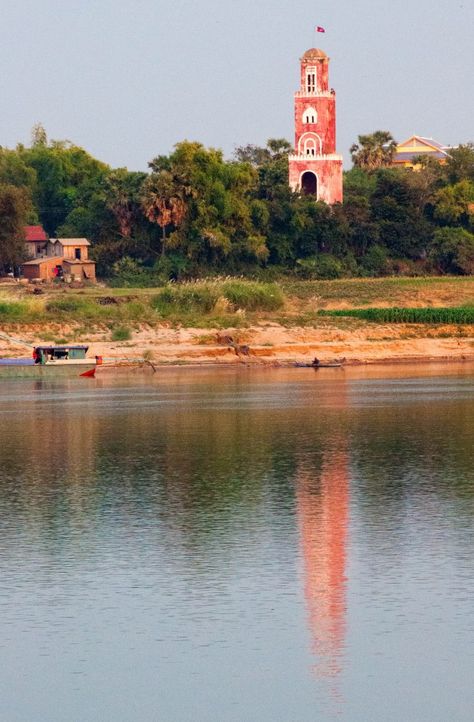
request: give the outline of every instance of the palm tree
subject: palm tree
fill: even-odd
[[[143,184],[147,176],[145,173],[137,172],[130,172],[123,168],[111,172],[108,177],[106,183],[106,205],[113,213],[117,221],[121,235],[125,238],[129,238],[132,233],[134,225],[138,220],[141,214],[140,203],[140,195]]]
[[[350,150],[354,166],[370,171],[383,167],[392,165],[394,157],[396,152],[397,144],[390,132],[380,130],[371,134],[358,136],[358,143],[351,146]]]
[[[160,226],[162,230],[162,245],[161,254],[165,255],[167,236],[166,231],[168,226],[172,225],[176,227],[182,224],[186,215],[187,207],[185,198],[186,190],[181,184],[177,183],[172,173],[166,170],[161,170],[160,172],[151,174],[144,183],[142,198],[142,207],[148,220]]]

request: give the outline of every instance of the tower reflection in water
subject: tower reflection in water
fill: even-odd
[[[349,512],[349,484],[348,455],[343,439],[333,439],[329,448],[324,449],[321,466],[317,470],[300,467],[297,478],[296,499],[304,577],[304,591],[308,614],[311,637],[312,651],[316,659],[314,670],[318,677],[337,678],[342,669],[346,629],[346,574]]]

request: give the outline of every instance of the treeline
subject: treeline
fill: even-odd
[[[304,278],[330,278],[395,274],[474,273],[474,145],[470,143],[453,150],[445,166],[422,158],[418,172],[390,167],[395,145],[389,133],[381,132],[361,137],[351,149],[354,167],[344,175],[344,203],[331,207],[290,191],[288,184],[288,154],[292,146],[283,139],[270,140],[265,148],[250,145],[236,150],[233,160],[225,160],[221,151],[186,141],[178,144],[170,155],[151,160],[149,173],[113,169],[68,141],[48,141],[43,127],[36,126],[30,147],[19,145],[13,150],[0,147],[0,273],[16,265],[23,259],[22,229],[25,224],[41,223],[50,236],[89,238],[99,274],[117,284],[152,285],[169,278],[182,279],[215,274],[240,274],[270,278],[292,273]]]

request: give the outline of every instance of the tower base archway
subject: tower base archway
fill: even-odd
[[[311,195],[317,197],[317,190],[318,192],[317,183],[317,176],[312,171],[307,171],[302,174],[301,181],[301,192],[305,195]]]

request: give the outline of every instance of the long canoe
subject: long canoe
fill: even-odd
[[[53,361],[42,364],[35,364],[32,359],[24,358],[10,359],[0,359],[0,379],[5,378],[45,378],[52,379],[56,377],[87,376],[89,377],[95,375],[96,364],[95,360],[85,359],[58,361]]]
[[[294,366],[300,368],[311,368],[315,369],[324,368],[338,368],[342,367],[343,363],[323,363],[315,364],[309,363],[295,362]]]

